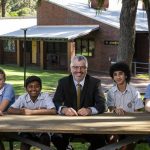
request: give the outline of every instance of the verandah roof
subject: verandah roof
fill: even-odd
[[[26,34],[27,40],[30,39],[42,40],[55,41],[65,41],[74,39],[88,34],[91,32],[99,29],[99,25],[69,25],[65,26],[35,26],[28,28]],[[0,36],[1,39],[23,39],[24,37],[24,33],[22,29],[19,30],[5,34],[1,35]]]

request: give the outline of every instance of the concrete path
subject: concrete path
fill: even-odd
[[[142,79],[134,77],[133,78],[132,76],[131,81],[130,83],[138,89],[140,93],[145,93],[146,88],[149,83],[150,85],[150,80],[146,79]],[[102,88],[104,92],[108,90],[113,84],[113,82],[111,78],[108,74],[90,74],[93,76],[100,79],[101,80]]]

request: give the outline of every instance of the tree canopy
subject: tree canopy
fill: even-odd
[[[1,0],[0,7],[1,5],[1,9],[0,14],[2,17],[9,16],[32,16],[36,15],[36,11],[37,5],[39,1],[40,0]]]

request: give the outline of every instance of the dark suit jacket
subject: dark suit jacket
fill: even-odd
[[[102,92],[101,88],[101,84],[100,80],[97,79],[88,75],[86,75],[85,80],[84,86],[83,86],[81,94],[81,108],[83,107],[87,108],[88,107],[95,107],[98,111],[99,113],[103,113],[105,110],[105,100],[104,95]],[[72,75],[65,77],[59,80],[56,92],[55,93],[54,98],[53,100],[56,106],[57,110],[58,110],[60,106],[72,107],[73,108],[76,110],[77,110],[77,97],[76,88],[74,84],[73,77]]]

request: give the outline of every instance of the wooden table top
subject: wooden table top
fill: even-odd
[[[85,116],[87,117],[79,116],[73,116],[73,117],[54,115],[34,115],[30,116],[18,115],[7,115],[1,116],[0,121],[0,132],[42,132],[63,133],[70,133],[101,134],[150,134],[150,113],[139,113],[127,114],[123,116],[116,116],[115,114],[109,113],[105,113],[100,115],[94,116]]]

